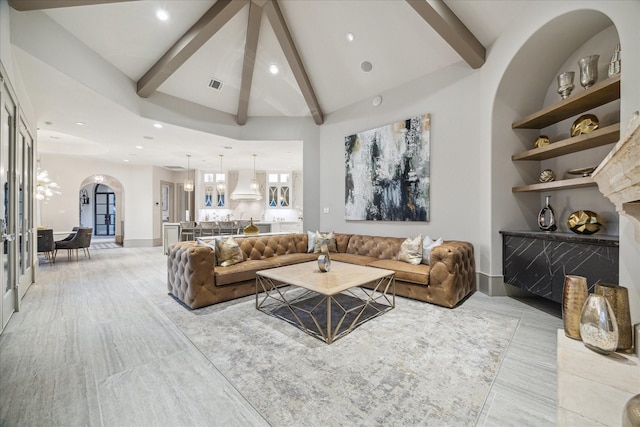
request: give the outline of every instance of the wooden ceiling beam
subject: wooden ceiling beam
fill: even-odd
[[[321,125],[324,121],[323,113],[313,89],[299,54],[296,48],[281,11],[279,6],[276,0],[269,0],[263,7],[265,13],[272,27],[296,80],[313,118],[317,125]]]
[[[248,114],[248,109],[255,63],[262,16],[262,8],[252,1],[250,5],[243,64],[238,111],[236,120],[239,125],[246,125]]]
[[[473,69],[478,69],[485,63],[486,53],[486,49],[471,32],[453,12],[442,0],[405,0]]]
[[[137,83],[137,94],[142,97],[148,97],[181,66],[194,54],[215,34],[241,10],[244,6],[248,4],[250,0],[217,0],[213,6],[149,69]]]
[[[18,11],[30,11],[47,9],[80,6],[104,4],[132,1],[139,1],[137,0],[9,0],[8,3],[14,9]]]

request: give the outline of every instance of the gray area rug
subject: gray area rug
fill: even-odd
[[[451,309],[398,297],[396,308],[361,325],[350,334],[329,345],[301,331],[289,323],[256,310],[254,297],[248,297],[191,311],[169,296],[157,304],[211,362],[273,426],[357,426],[389,425],[469,426],[475,424],[491,385],[517,326],[518,318],[507,318],[469,305]]]

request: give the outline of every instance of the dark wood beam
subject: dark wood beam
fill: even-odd
[[[249,0],[217,0],[215,4],[151,67],[137,83],[137,94],[142,97],[148,97],[198,50],[249,2]]]
[[[252,1],[250,5],[243,64],[238,111],[236,120],[239,125],[243,125],[247,123],[248,107],[250,96],[254,69],[257,52],[258,41],[260,30],[262,14],[262,8]]]
[[[18,11],[29,11],[47,9],[91,5],[114,3],[132,1],[138,1],[136,0],[9,0],[8,3],[14,9]]]
[[[301,59],[296,48],[279,6],[276,0],[269,0],[263,7],[265,13],[272,27],[301,91],[313,118],[318,126],[324,122],[323,114]]]
[[[478,69],[485,63],[486,49],[442,0],[405,0],[473,69]]]

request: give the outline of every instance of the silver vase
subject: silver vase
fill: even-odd
[[[596,352],[603,354],[608,354],[615,351],[618,344],[618,332],[617,321],[609,303],[604,296],[596,294],[590,294],[586,300],[581,313],[580,324],[580,336],[586,347]]]
[[[571,72],[566,72],[562,73],[557,77],[558,87],[557,91],[560,95],[562,99],[566,99],[574,88],[575,87],[573,83],[575,74],[572,70]]]
[[[556,224],[555,213],[553,209],[550,204],[550,196],[546,196],[545,202],[545,206],[540,210],[538,217],[538,225],[541,230],[549,232],[556,230],[557,226]]]
[[[580,59],[578,63],[580,70],[580,84],[586,89],[594,85],[598,80],[598,63],[599,55],[592,55]]]

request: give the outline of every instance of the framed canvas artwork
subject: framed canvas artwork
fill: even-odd
[[[350,220],[411,221],[429,221],[430,161],[430,115],[426,114],[377,128],[357,133],[345,137],[345,219]]]

